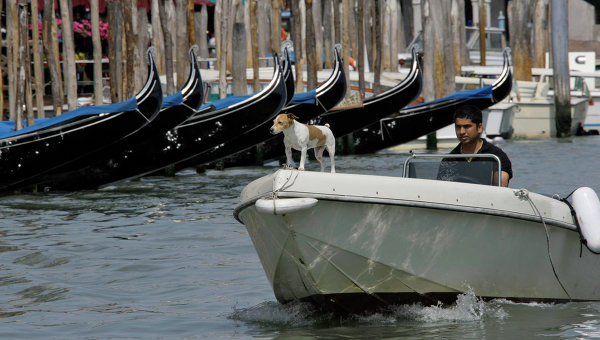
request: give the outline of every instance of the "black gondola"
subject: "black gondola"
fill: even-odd
[[[327,123],[337,139],[338,138],[367,126],[372,123],[397,112],[404,107],[415,100],[421,92],[422,84],[422,74],[418,60],[416,49],[412,49],[412,54],[413,62],[409,74],[400,83],[384,92],[365,99],[362,107],[351,108],[339,110],[331,111],[321,115],[311,124],[318,124],[323,125]]]
[[[262,91],[246,96],[233,96],[203,105],[194,115],[158,138],[148,141],[141,147],[119,160],[118,167],[118,175],[104,181],[100,184],[96,183],[89,188],[95,188],[105,186],[114,182],[137,178],[166,168],[178,162],[184,161],[217,145],[222,143],[263,122],[272,119],[282,107],[286,100],[286,87],[279,61],[276,56],[272,81]]]
[[[509,65],[509,52],[505,49],[503,71],[493,84],[479,89],[458,92],[450,96],[429,102],[402,109],[396,117],[382,119],[360,131],[354,132],[354,153],[369,153],[414,140],[419,137],[435,131],[443,127],[453,123],[453,114],[458,107],[465,105],[473,105],[483,110],[502,100],[510,93],[512,85],[512,77]]]
[[[154,140],[160,140],[164,134],[192,116],[202,104],[203,96],[203,85],[199,67],[196,59],[195,46],[189,50],[190,68],[189,76],[179,92],[164,98],[161,109],[154,119],[136,132],[105,148],[98,152],[90,154],[39,178],[37,182],[38,187],[42,187],[45,191],[56,190],[76,190],[93,188],[128,177],[129,173],[123,170],[122,164],[130,157],[155,144]]]
[[[196,157],[187,162],[176,164],[176,170],[182,169],[186,167],[209,163],[227,157],[223,161],[225,166],[254,164],[257,157],[253,149],[247,150],[260,143],[266,143],[262,146],[263,152],[273,149],[278,149],[283,145],[277,137],[269,133],[269,129],[272,124],[270,120],[235,138]],[[301,122],[306,122],[333,108],[344,98],[347,87],[345,74],[341,58],[337,49],[334,49],[335,59],[334,69],[328,79],[315,89],[307,92],[295,94],[292,100],[280,111],[296,114]],[[291,65],[287,49],[284,53],[286,62]],[[294,81],[292,74],[291,79],[292,85]]]
[[[353,132],[396,112],[413,101],[420,93],[422,85],[422,75],[419,63],[418,64],[417,53],[413,48],[412,53],[414,62],[408,75],[400,83],[384,92],[365,99],[361,107],[336,110],[331,110],[318,116],[317,118],[309,120],[308,124],[330,124],[330,128],[337,138]],[[269,148],[264,150],[263,157],[266,160],[284,157],[284,149],[283,138],[279,137],[268,144]]]
[[[162,91],[151,48],[148,52],[148,79],[142,90],[135,96],[124,102],[106,105],[83,107],[52,118],[38,119],[32,125],[18,131],[10,131],[15,122],[4,123],[5,132],[0,134],[0,172],[3,176],[0,180],[0,192],[6,193],[31,187],[35,190],[36,179],[57,169],[108,146],[134,133],[153,120],[159,111],[162,101]]]

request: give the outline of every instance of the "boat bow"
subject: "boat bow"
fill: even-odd
[[[581,300],[600,301],[600,291],[595,283],[599,278],[600,257],[586,248],[580,249],[580,236],[569,206],[562,201],[522,190],[494,186],[409,178],[287,170],[279,170],[274,173],[251,182],[242,191],[234,215],[246,227],[277,298],[282,303],[296,300],[307,301],[321,307],[344,313],[371,310],[390,305],[419,302],[427,304],[453,303],[458,295],[470,289],[478,296],[486,299],[503,298],[517,301],[564,302]],[[552,250],[553,263],[548,260],[548,245]],[[596,195],[593,206],[600,206]],[[284,213],[276,208],[291,209]]]

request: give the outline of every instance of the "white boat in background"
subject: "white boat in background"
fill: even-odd
[[[571,133],[574,135],[589,134],[594,130],[600,129],[600,106],[594,103],[600,99],[600,90],[596,86],[596,78],[600,78],[600,72],[595,71],[596,65],[596,52],[568,52],[571,103],[572,103],[571,113],[572,117]],[[534,95],[534,100],[547,97],[554,98],[554,92],[552,89],[552,82],[553,70],[550,66],[550,55],[547,51],[545,58],[545,68],[532,68],[533,85],[528,85],[522,82],[520,87],[535,86]],[[540,113],[531,109],[532,113],[524,117],[529,125],[536,124],[530,120],[540,119]],[[551,136],[555,136],[555,124],[551,124]],[[554,108],[552,105],[550,114],[554,118]],[[539,109],[534,103],[524,104],[534,106]]]
[[[518,90],[515,101],[518,105],[513,122],[513,138],[542,138],[553,137],[557,136],[554,96],[548,94],[548,88],[547,83],[533,82],[517,81],[517,86]],[[577,136],[579,128],[584,125],[586,120],[589,102],[589,98],[571,96],[571,120],[570,133]]]
[[[299,300],[341,313],[353,313],[395,304],[453,302],[459,294],[471,289],[476,296],[486,299],[503,298],[518,301],[558,302],[600,300],[600,256],[592,252],[600,252],[600,203],[593,189],[580,188],[574,192],[571,203],[519,189],[469,183],[475,176],[455,178],[458,182],[437,180],[440,157],[450,156],[426,154],[408,157],[403,177],[395,177],[288,170],[280,170],[251,182],[243,190],[233,216],[246,226],[277,300],[283,303]],[[494,166],[483,177],[489,183],[495,181],[498,167]],[[438,157],[437,167],[425,166],[432,157]],[[489,163],[480,161],[461,164]]]
[[[513,123],[518,108],[517,104],[513,102],[502,101],[490,107],[484,111],[485,118],[486,117],[484,130],[487,136],[491,138],[500,137],[504,139],[511,139],[514,132]]]
[[[587,72],[577,71],[570,71],[570,76],[572,80],[572,84],[570,93],[571,97],[588,99],[588,107],[586,117],[582,125],[583,129],[588,133],[594,130],[597,132],[600,128],[600,88],[596,87],[596,78],[600,78],[600,71]],[[541,81],[553,75],[553,70],[546,68],[532,68],[532,75],[539,78]],[[547,95],[553,95],[553,91],[549,90]]]
[[[503,103],[516,105],[512,122],[512,138],[544,138],[556,136],[555,110],[553,93],[549,89],[549,83],[546,78],[535,81],[516,80],[513,85],[511,95],[506,98]],[[493,66],[462,66],[462,73],[470,76],[455,77],[458,84],[485,84],[490,81],[484,77],[495,74],[500,71],[499,67]],[[576,135],[579,128],[585,124],[588,112],[589,96],[571,96],[571,134]]]

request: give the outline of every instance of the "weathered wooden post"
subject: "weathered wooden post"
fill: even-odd
[[[62,114],[64,95],[62,85],[62,78],[60,69],[59,58],[56,19],[55,14],[54,0],[44,0],[43,23],[43,39],[44,47],[49,69],[51,84],[51,89],[53,100],[53,106],[54,114],[57,116]]]
[[[188,0],[177,0],[177,4],[175,9],[177,22],[180,23],[176,27],[176,38],[175,42],[176,46],[175,51],[176,51],[175,58],[177,78],[176,83],[177,90],[181,88],[185,82],[186,78],[186,73],[190,71],[188,69],[189,61],[188,63],[187,53],[189,49],[188,26]]]
[[[231,0],[218,1],[217,6],[221,3],[218,19],[219,17],[219,36],[217,39],[217,54],[219,69],[219,96],[221,99],[227,97],[227,83],[226,78],[228,53],[227,42],[230,38],[228,21],[232,20],[229,14],[231,10]]]
[[[108,56],[110,61],[109,64],[109,76],[110,95],[112,103],[122,101],[121,81],[119,76],[122,72],[122,50],[121,2],[116,0],[107,0],[106,4],[107,20],[109,24],[109,33]]]
[[[306,37],[307,71],[307,92],[317,87],[318,82],[317,75],[317,56],[320,56],[320,53],[317,53],[316,42],[314,38],[315,32],[313,18],[313,4],[312,0],[306,0]]]
[[[325,28],[323,39],[325,58],[325,68],[332,68],[333,50],[334,43],[333,38],[334,33],[331,29],[333,23],[332,12],[332,0],[323,0],[323,25]]]
[[[173,60],[173,47],[171,33],[168,24],[169,17],[171,13],[167,13],[165,2],[167,0],[160,0],[159,4],[160,18],[164,39],[165,70],[167,90],[167,94],[170,95],[176,92],[175,89],[173,75],[174,71]]]
[[[451,11],[452,4],[445,0],[435,0],[439,2],[436,8],[440,8],[439,14],[441,17],[441,21],[445,23],[443,26],[438,26],[437,30],[441,37],[441,44],[436,46],[440,49],[441,57],[438,59],[442,64],[440,69],[440,64],[436,64],[436,75],[441,76],[441,85],[436,87],[436,97],[441,98],[452,94],[456,91],[455,76],[455,59],[453,41],[453,37],[454,35],[451,29],[443,28],[452,26],[451,21],[452,20]]]
[[[147,59],[146,54],[149,42],[148,25],[148,17],[146,8],[136,6],[133,10],[134,25],[135,29],[134,31],[137,38],[137,43],[135,47],[135,70],[134,68],[135,75],[134,82],[136,91],[140,89],[144,86],[147,75]]]
[[[258,39],[257,41],[258,45],[259,57],[265,57],[270,52],[272,43],[270,37],[271,37],[272,23],[273,18],[271,18],[271,1],[263,0],[257,0],[257,25]],[[258,66],[266,66],[265,62],[261,62]],[[276,31],[280,34],[280,29]],[[280,41],[280,35],[277,40]]]
[[[257,93],[260,89],[259,62],[259,55],[258,34],[257,0],[250,0],[250,27],[251,49],[251,59],[253,71],[253,91]]]
[[[434,25],[435,23],[432,12],[430,9],[430,0],[424,0],[421,2],[423,49],[423,86],[421,94],[426,102],[435,99],[435,46]],[[437,150],[437,139],[436,132],[432,132],[427,135],[426,144],[426,149],[431,150]]]
[[[6,8],[7,29],[7,59],[8,75],[9,97],[9,120],[16,120],[17,108],[17,92],[18,52],[19,32],[18,23],[17,2],[13,1],[8,1]]]
[[[342,39],[341,34],[341,26],[342,26],[340,14],[340,1],[342,0],[333,0],[333,15],[332,20],[333,18],[334,36],[334,44],[342,43],[341,42]]]
[[[364,5],[363,1],[359,1],[357,10],[358,14],[358,32],[357,36],[358,42],[357,61],[359,81],[359,91],[362,98],[364,98],[365,94],[365,58],[366,60],[365,51],[365,40],[364,9]]]
[[[280,4],[280,0],[272,1],[271,14],[271,52],[273,55],[280,52],[281,33],[281,29]]]
[[[322,7],[321,0],[312,0],[312,18],[314,25],[314,35],[316,50],[316,64],[317,70],[321,70],[323,67],[323,42],[322,19]],[[311,13],[307,11],[309,17]]]
[[[388,3],[389,9],[389,17],[390,36],[391,38],[389,52],[389,70],[392,72],[396,72],[398,69],[398,53],[400,49],[400,44],[401,40],[404,40],[399,37],[402,33],[399,22],[399,17],[398,13],[400,12],[401,8],[400,2],[396,1],[392,1]]]
[[[102,81],[102,51],[100,34],[99,23],[99,0],[91,0],[90,5],[92,38],[94,67],[93,65],[94,85],[94,97],[96,105],[101,105],[103,102],[102,90],[103,86]]]
[[[451,21],[453,37],[454,62],[455,66],[454,69],[456,74],[460,74],[462,66],[468,64],[469,60],[468,55],[468,51],[466,45],[465,13],[464,0],[452,0],[451,15]]]
[[[39,36],[38,1],[31,1],[31,13],[32,39],[34,75],[36,107],[37,107],[37,118],[41,118],[45,116],[43,99],[44,95],[44,91],[43,87],[44,81],[44,75],[42,69],[42,59],[43,51],[40,43]],[[1,11],[1,4],[0,6],[0,13]]]
[[[247,65],[246,56],[246,32],[244,20],[244,6],[241,0],[234,0],[233,6],[231,12],[234,22],[232,36],[232,42],[235,47],[232,51],[232,79],[233,95],[247,95],[247,89],[246,66]]]
[[[304,59],[302,48],[302,17],[300,7],[299,0],[292,0],[292,16],[291,20],[292,32],[292,38],[294,46],[295,70],[296,81],[295,88],[295,92],[304,92],[303,65],[305,64]]]
[[[367,52],[368,50],[367,56],[371,72],[375,69],[376,53],[377,46],[376,45],[376,35],[377,29],[375,20],[371,19],[370,21],[369,29],[367,30],[368,34],[366,35],[367,43]],[[365,3],[365,8],[369,9],[364,12],[368,13],[368,17],[372,18],[376,17],[375,8],[378,2],[373,1]]]
[[[122,98],[128,98],[134,94],[134,87],[133,79],[135,75],[134,71],[135,65],[134,66],[135,56],[135,47],[137,43],[133,29],[132,15],[133,11],[133,1],[123,1],[121,8],[122,13],[121,15],[123,22],[123,33],[125,37],[124,42],[125,45],[124,50],[124,71],[121,75],[123,94]]]
[[[512,53],[514,75],[514,79],[527,80],[531,79],[531,69],[534,64],[535,58],[534,54],[536,50],[531,47],[531,42],[542,38],[533,35],[533,31],[530,27],[530,23],[534,22],[535,15],[534,8],[535,0],[509,0],[507,6],[507,10],[509,25],[510,46]]]
[[[424,45],[423,80],[423,95],[425,100],[428,101],[448,95],[455,91],[454,75],[455,77],[454,50],[452,43],[452,30],[447,29],[450,25],[450,21],[451,3],[444,0],[425,0],[423,3],[423,36]],[[437,149],[437,138],[433,132],[427,136],[427,149]]]
[[[349,21],[349,17],[351,14],[349,8],[349,0],[342,0],[342,19],[341,17],[342,25],[342,59],[344,71],[347,74],[349,74],[349,68],[350,46],[350,42],[349,35],[350,37]],[[350,89],[350,78],[349,75],[346,79],[348,87]],[[350,91],[346,91],[345,97],[350,99]]]
[[[566,1],[560,0],[552,0],[551,5],[552,33],[552,54],[554,74],[553,80],[554,84],[555,120],[557,133],[557,137],[567,137],[571,135],[571,118],[570,95],[568,52],[568,5]]]
[[[533,63],[534,67],[545,67],[545,54],[551,50],[550,40],[551,42],[549,26],[551,22],[550,17],[550,5],[547,0],[538,0],[534,12],[535,14],[533,20],[533,35],[536,39],[533,39],[534,50],[533,54],[534,58]]]
[[[27,2],[24,0],[19,0],[19,32],[20,36],[19,61],[21,64],[19,74],[19,79],[25,83],[21,85],[21,96],[24,97],[24,104],[27,112],[26,116],[27,122],[27,126],[33,125],[34,121],[33,104],[32,92],[31,63],[28,32],[29,31]],[[21,106],[18,110],[22,110]]]
[[[198,30],[196,32],[196,41],[199,47],[199,56],[203,59],[209,58],[208,44],[206,34],[208,23],[208,11],[206,5],[202,5],[200,12],[196,12],[195,19],[196,17],[196,25],[198,26]],[[203,66],[207,64],[202,62],[201,67],[205,67]]]
[[[187,26],[188,42],[189,46],[197,45],[196,44],[196,39],[195,16],[195,5],[194,0],[187,0]],[[188,59],[183,57],[183,56],[188,54],[184,54],[180,57],[187,60]]]
[[[72,7],[69,0],[59,0],[62,23],[62,38],[63,46],[62,44],[63,58],[63,71],[64,85],[66,89],[67,101],[69,111],[77,108],[77,80],[76,75],[75,52],[73,32]]]
[[[382,34],[381,11],[381,0],[374,0],[373,3],[375,15],[374,16],[374,45],[373,70],[374,74],[373,87],[374,94],[379,93],[380,89],[380,81],[382,61],[382,39],[381,32]]]
[[[26,84],[30,79],[26,79],[26,69],[28,69],[25,58],[26,50],[26,46],[28,46],[28,35],[25,4],[22,1],[24,0],[19,0],[16,8],[17,12],[13,12],[13,18],[18,19],[18,23],[15,39],[18,48],[13,53],[17,54],[17,59],[16,84],[17,82],[16,91],[17,94],[16,99],[16,116],[14,128],[16,130],[21,130],[24,126],[23,107],[25,106]]]
[[[479,0],[479,34],[480,56],[480,65],[485,67],[486,63],[486,34],[485,29],[486,23],[486,19],[484,6],[485,6],[484,0]]]
[[[153,40],[152,44],[156,49],[156,54],[155,58],[157,69],[160,74],[164,74],[164,67],[165,63],[164,58],[164,36],[162,30],[160,19],[160,11],[159,4],[160,0],[152,1],[151,8],[151,23]]]

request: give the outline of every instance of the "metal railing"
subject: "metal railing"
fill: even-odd
[[[478,158],[485,158],[490,159],[496,162],[497,166],[497,186],[502,186],[501,175],[501,162],[499,158],[495,155],[491,154],[424,154],[410,153],[410,154],[404,163],[402,177],[409,178],[409,164],[413,161],[420,158],[425,159],[440,159],[440,162],[445,159],[461,159],[465,161],[469,159]]]

